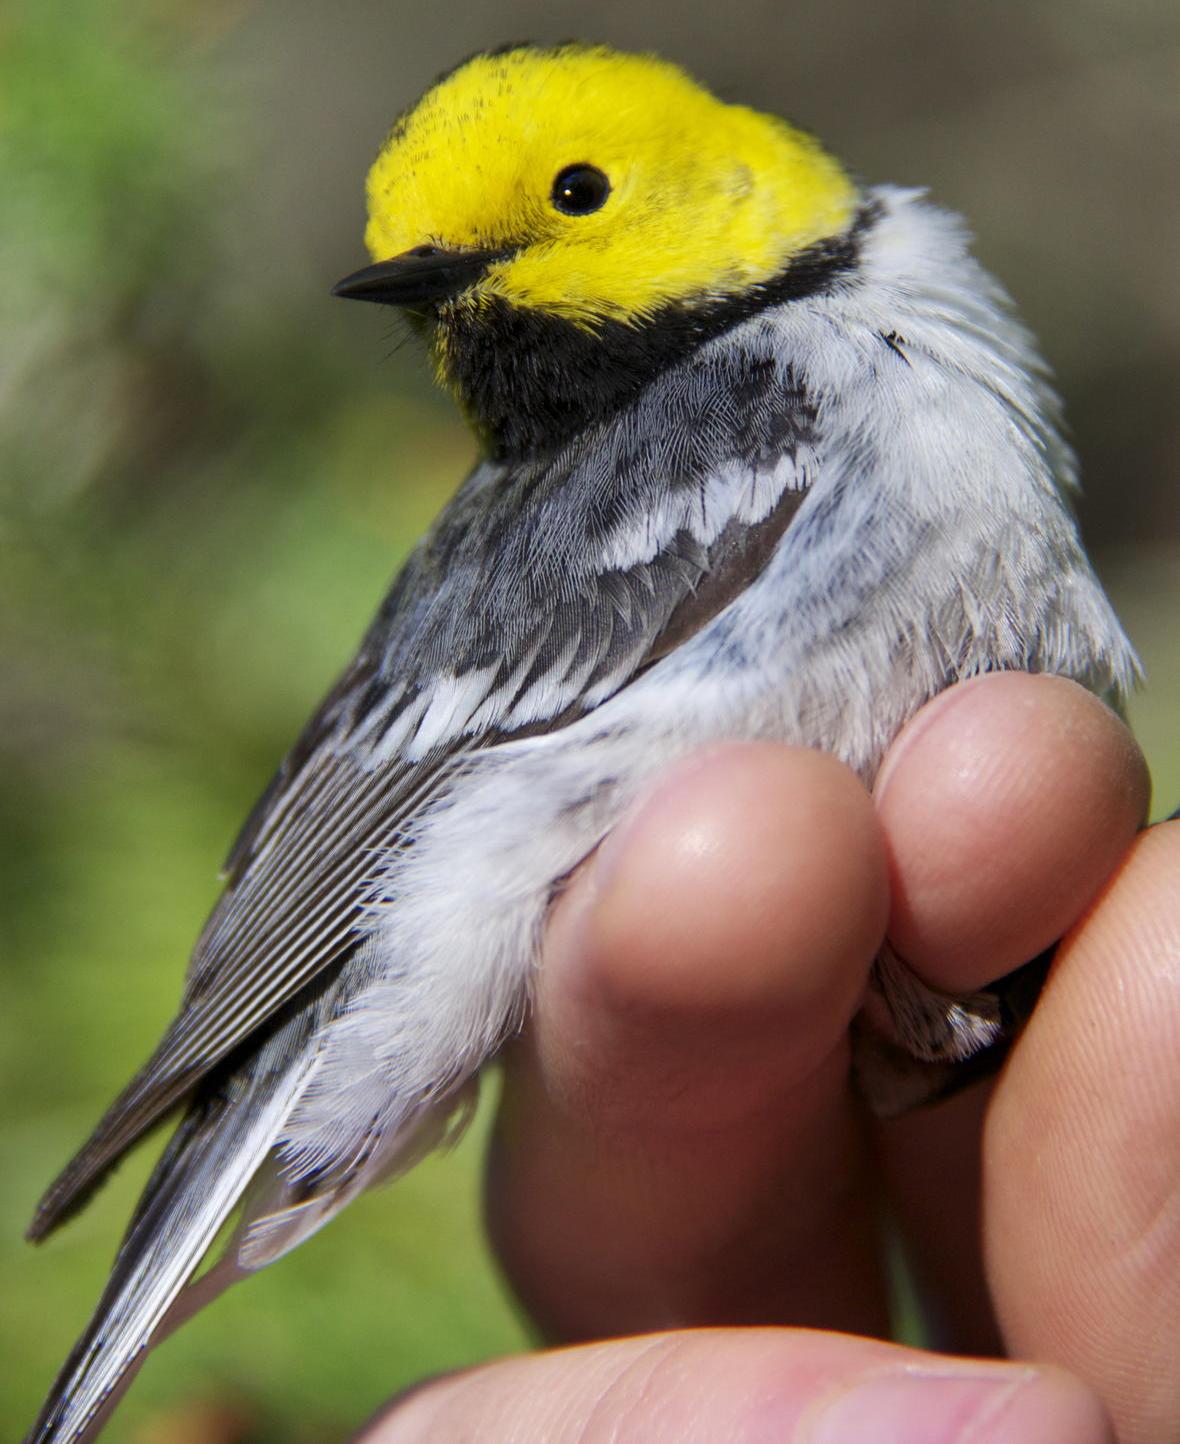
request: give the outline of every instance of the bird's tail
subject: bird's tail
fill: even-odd
[[[305,1052],[292,1050],[282,1028],[254,1062],[197,1098],[165,1151],[147,1187],[118,1254],[109,1281],[90,1322],[58,1376],[25,1444],[84,1444],[95,1437],[142,1362],[148,1347],[195,1310],[190,1295],[205,1302],[216,1275],[216,1292],[230,1280],[221,1264],[187,1290],[186,1285],[276,1140],[310,1074]]]

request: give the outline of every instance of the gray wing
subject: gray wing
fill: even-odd
[[[544,462],[478,465],[399,577],[350,666],[316,713],[251,815],[227,863],[228,885],[196,945],[178,1014],[156,1050],[44,1197],[29,1232],[40,1238],[80,1207],[124,1151],[324,970],[338,966],[361,939],[360,901],[375,853],[397,846],[406,820],[429,801],[457,757],[515,735],[558,727],[596,706],[724,608],[763,566],[804,496],[815,413],[787,368],[747,356],[741,386],[706,369],[656,391],[625,416]]]

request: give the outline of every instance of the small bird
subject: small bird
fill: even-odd
[[[443,76],[395,123],[368,176],[366,246],[374,262],[339,283],[335,294],[403,309],[480,441],[483,455],[396,579],[353,660],[312,718],[247,821],[226,865],[226,888],[194,950],[176,1020],[41,1202],[29,1234],[39,1240],[81,1208],[121,1156],[167,1113],[182,1114],[124,1237],[108,1286],[29,1436],[34,1441],[92,1439],[150,1346],[217,1289],[287,1253],[369,1185],[403,1171],[468,1117],[478,1071],[525,1019],[549,899],[663,767],[714,739],[777,739],[833,752],[870,784],[890,740],[923,703],[958,680],[999,668],[1061,673],[1116,701],[1136,677],[1136,659],[1084,554],[1069,504],[1076,472],[1042,362],[1002,291],[971,257],[963,224],[910,189],[860,186],[817,142],[779,119],[721,101],[667,61],[577,43],[482,52]],[[856,1026],[856,1076],[871,1105],[890,1112],[931,1096],[1002,1047],[1014,1020],[1003,988],[960,999],[934,993],[884,951]],[[221,1259],[194,1285],[193,1274],[235,1209],[240,1218]]]

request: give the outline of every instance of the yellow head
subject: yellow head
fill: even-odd
[[[512,344],[528,344],[520,325],[549,326],[547,345],[560,345],[551,322],[586,339],[657,328],[672,313],[699,312],[771,282],[818,245],[849,232],[859,200],[853,183],[816,142],[778,119],[717,100],[677,67],[656,58],[573,44],[549,49],[522,47],[476,56],[443,78],[394,126],[368,177],[366,245],[377,264],[340,283],[339,293],[406,306],[432,321],[439,374],[486,423],[486,406],[466,382],[472,350],[493,332],[498,347],[506,345],[505,316],[516,318]],[[562,366],[579,370],[586,350],[571,341]]]
[[[385,260],[425,243],[445,249],[517,247],[513,255],[489,268],[479,292],[590,324],[606,316],[626,321],[649,315],[663,304],[734,292],[775,275],[796,252],[847,228],[855,203],[854,186],[814,141],[777,119],[719,101],[675,66],[654,57],[619,53],[600,47],[565,46],[555,49],[520,48],[473,58],[436,84],[394,129],[368,176],[366,245],[375,260]],[[574,166],[589,166],[606,177],[609,189],[598,207],[578,213],[577,196],[555,197],[556,178]]]

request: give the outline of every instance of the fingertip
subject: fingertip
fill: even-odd
[[[853,1012],[883,931],[888,908],[887,869],[881,832],[869,796],[849,769],[824,754],[775,743],[721,745],[673,767],[604,844],[564,901],[550,933],[544,986],[553,1017],[569,1017],[584,1040],[591,1029],[604,1048],[666,1064],[661,1039],[675,1048],[705,1022],[713,1044],[706,1068],[725,1066],[727,1038],[748,1056],[752,1039],[773,1030],[775,1051],[783,1067],[803,1067],[832,1048]]]
[[[1151,787],[1144,759],[1125,724],[1099,699],[1065,678],[1012,672],[992,674],[956,686],[930,703],[901,734],[882,768],[874,791],[890,854],[892,885],[889,937],[911,967],[933,985],[952,993],[970,992],[1035,956],[1064,932],[1119,863],[1146,814]]]

